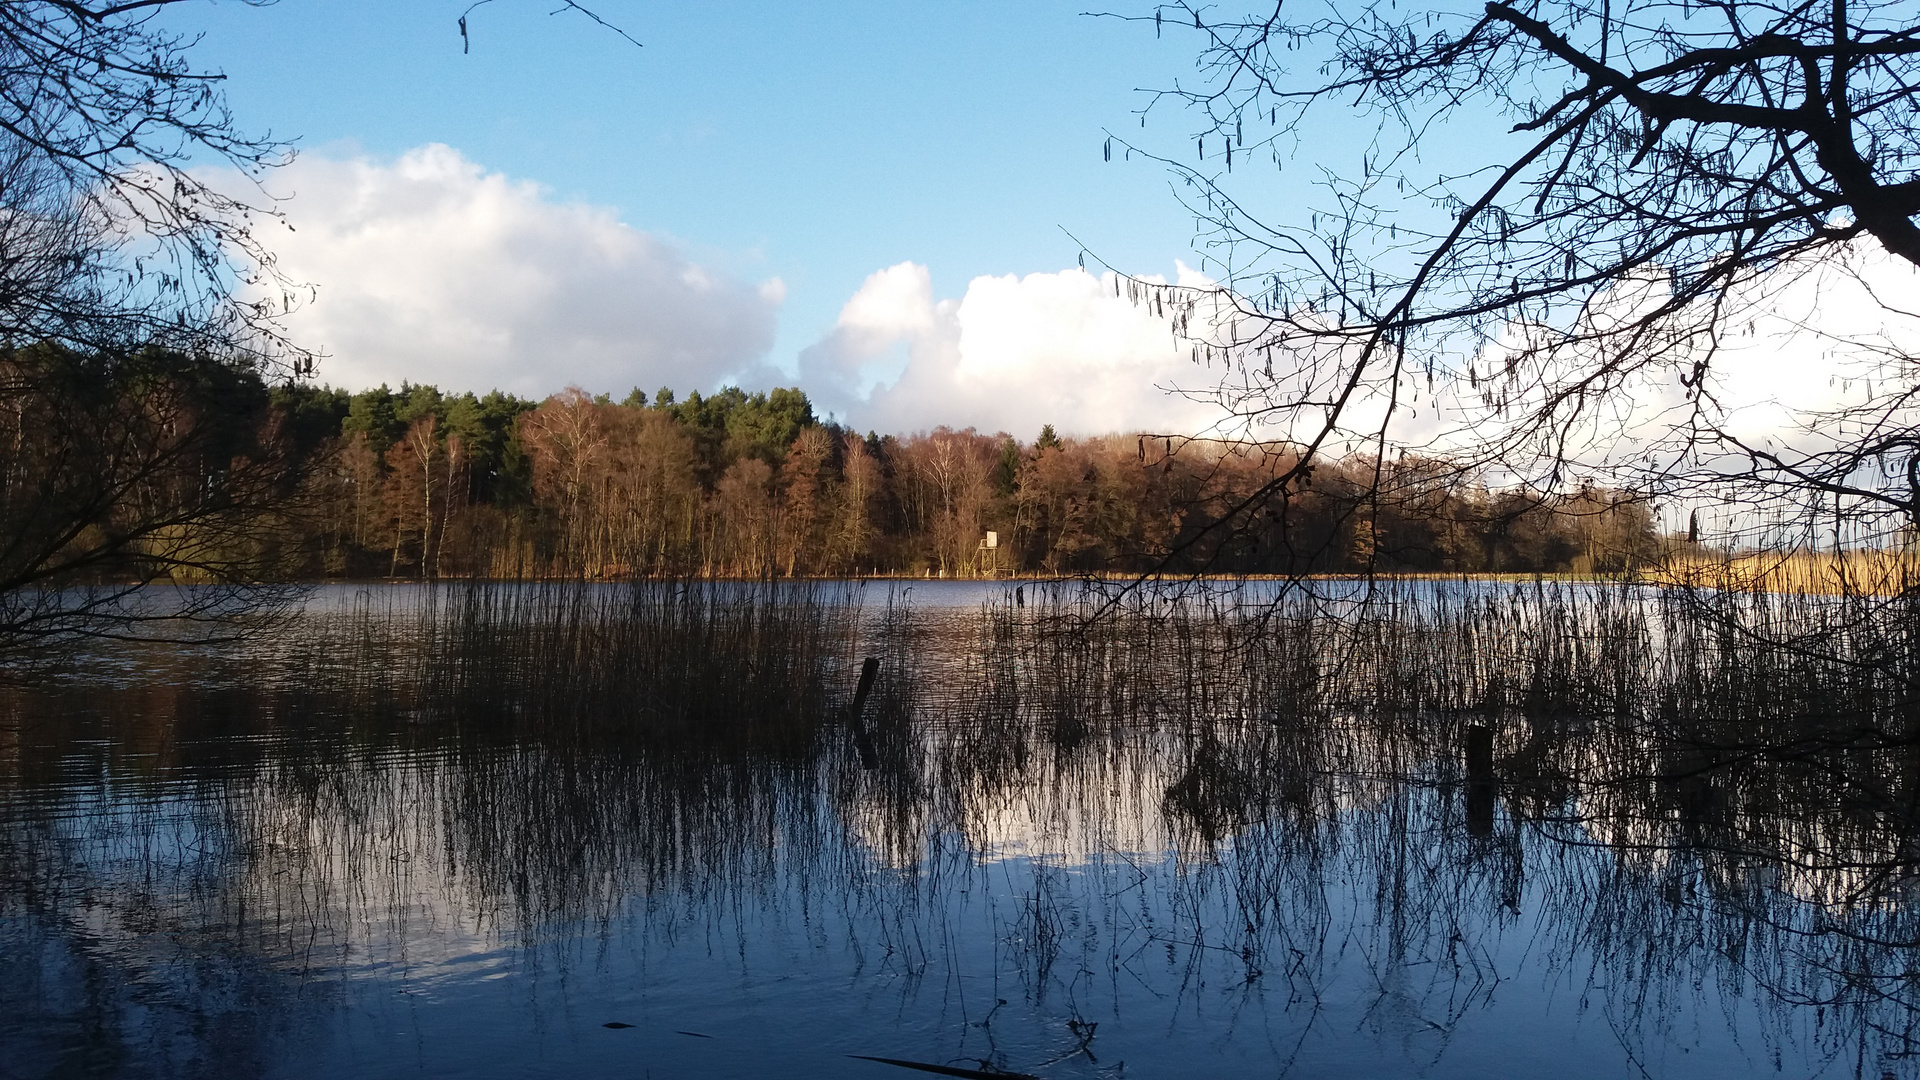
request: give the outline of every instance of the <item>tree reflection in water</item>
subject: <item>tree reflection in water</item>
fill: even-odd
[[[297,637],[223,654],[148,653],[7,698],[0,840],[0,1047],[21,1075],[470,1071],[518,1074],[534,1062],[652,1063],[665,1071],[844,1075],[850,1053],[1064,1076],[1162,1073],[1479,1072],[1904,1075],[1916,1032],[1915,814],[1920,782],[1914,613],[1899,603],[1603,588],[1421,584],[1369,597],[1218,590],[1112,599],[1090,589],[1025,587],[1025,603],[921,610],[835,586],[484,587],[381,593],[309,616]],[[879,767],[865,770],[838,720],[864,654],[884,660],[866,715]],[[639,1029],[615,1045],[605,1021]]]

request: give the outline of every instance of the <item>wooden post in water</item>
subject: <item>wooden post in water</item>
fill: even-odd
[[[865,659],[854,699],[848,711],[847,721],[855,748],[860,757],[863,768],[870,770],[878,768],[877,754],[862,717],[863,708],[877,677],[880,662],[877,657],[869,657]]]
[[[1468,777],[1472,780],[1491,780],[1493,776],[1493,735],[1489,728],[1479,725],[1468,725],[1465,730],[1465,761]]]
[[[1495,816],[1495,780],[1493,758],[1493,734],[1489,728],[1479,725],[1470,725],[1465,730],[1465,762],[1468,781],[1466,795],[1466,823],[1469,834],[1478,837],[1486,837],[1492,835]]]

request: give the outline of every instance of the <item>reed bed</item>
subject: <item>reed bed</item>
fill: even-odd
[[[1645,580],[1658,585],[1694,589],[1771,592],[1798,595],[1885,597],[1907,595],[1920,583],[1920,553],[1905,547],[1853,549],[1832,553],[1800,549],[1721,555],[1675,554],[1641,571]]]
[[[834,930],[873,968],[917,980],[975,965],[968,942],[983,933],[993,969],[1034,1003],[1074,1001],[1061,1030],[1087,1033],[1102,978],[1136,978],[1177,998],[1204,986],[1257,986],[1334,1015],[1328,987],[1388,969],[1442,1035],[1494,1001],[1503,950],[1519,935],[1553,978],[1590,981],[1625,1038],[1658,1043],[1672,1017],[1714,987],[1758,1010],[1771,1048],[1897,1061],[1920,1035],[1920,710],[1920,614],[1899,597],[1593,583],[1410,582],[1117,593],[1112,583],[1024,584],[976,612],[929,612],[814,585],[463,586],[323,616],[260,677],[275,718],[337,711],[349,736],[311,734],[205,782],[194,800],[146,803],[130,818],[8,816],[0,867],[50,910],[81,911],[118,880],[137,880],[173,925],[245,928],[254,953],[324,969],[403,950],[422,933],[506,936],[575,963],[623,927],[661,941],[743,934],[750,912]],[[866,768],[837,719],[864,655],[883,660],[865,718],[878,753]]]
[[[316,617],[290,648],[280,648],[283,684],[323,690],[352,702],[351,708],[400,714],[417,723],[489,730],[505,727],[540,737],[568,732],[701,740],[809,739],[827,715],[857,641],[857,595],[853,587],[820,583],[753,583],[688,581],[601,585],[574,582],[472,583],[391,594],[382,605],[370,594],[350,609]]]
[[[1715,979],[1786,1009],[1817,1001],[1841,1008],[1849,1036],[1908,1045],[1920,1032],[1920,904],[1920,611],[1900,597],[1542,582],[1525,588],[1427,582],[1335,593],[1190,590],[1115,596],[1099,588],[1025,589],[1026,602],[991,604],[978,623],[976,657],[923,736],[921,839],[949,829],[983,838],[1008,817],[1032,822],[1030,843],[1091,858],[1161,844],[1207,872],[1182,876],[1177,902],[1231,929],[1221,946],[1260,973],[1299,946],[1302,922],[1326,924],[1329,895],[1365,895],[1413,941],[1461,941],[1466,924],[1496,925],[1529,894],[1547,909],[1566,956],[1598,950],[1639,994],[1624,1003],[1653,1023],[1675,986]],[[1128,826],[1124,792],[1146,789],[1158,805],[1160,831]],[[912,849],[914,816],[895,806],[893,849]],[[1463,981],[1478,978],[1449,950],[1444,968]],[[1094,920],[1102,905],[1083,892],[1078,921]],[[1059,891],[1036,877],[1035,905]],[[1490,747],[1480,764],[1469,749],[1477,733]]]

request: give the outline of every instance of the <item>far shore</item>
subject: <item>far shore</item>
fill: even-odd
[[[1609,584],[1821,595],[1898,595],[1920,584],[1920,559],[1894,552],[1864,551],[1833,555],[1804,553],[1695,557],[1619,572],[1448,572],[1426,571],[1292,575],[1276,574],[1198,574],[1121,572],[956,574],[895,571],[853,575],[794,575],[767,577],[702,574],[583,578],[561,575],[532,575],[521,577],[401,577],[313,579],[280,583],[305,586],[360,586],[510,584],[575,582],[600,585],[640,582],[822,583],[871,581],[968,584],[1175,583],[1337,582],[1505,584]]]

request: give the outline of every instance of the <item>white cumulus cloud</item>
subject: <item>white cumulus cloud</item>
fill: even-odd
[[[959,299],[936,300],[927,267],[905,261],[872,274],[844,307],[834,329],[800,356],[801,383],[825,407],[838,412],[856,427],[904,432],[944,425],[1008,431],[1029,440],[1047,423],[1063,433],[1094,434],[1143,430],[1199,431],[1223,419],[1219,407],[1172,392],[1177,388],[1207,391],[1221,374],[1193,363],[1167,321],[1115,292],[1115,278],[1075,268],[1053,273],[976,277]],[[1182,267],[1183,282],[1200,282]]]
[[[315,297],[287,319],[295,341],[325,353],[319,378],[350,389],[411,379],[454,391],[500,389],[540,397],[572,383],[617,393],[631,386],[708,386],[759,364],[771,345],[784,290],[778,279],[750,284],[699,266],[671,244],[625,224],[608,208],[555,200],[541,186],[487,171],[450,147],[435,143],[390,160],[306,154],[271,178],[292,230],[270,238],[286,278],[315,287]]]

